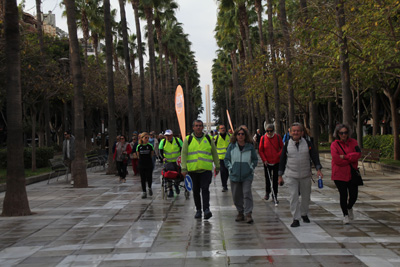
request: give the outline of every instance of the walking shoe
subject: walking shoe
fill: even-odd
[[[153,196],[153,192],[151,188],[148,189],[149,196]]]
[[[74,180],[71,180],[70,184],[73,185],[74,185]]]
[[[301,216],[304,223],[310,223],[310,221],[307,215],[303,216]]]
[[[292,224],[289,226],[294,227],[299,227],[300,225],[299,220],[293,220]]]
[[[142,197],[140,198],[144,199],[147,198],[147,193],[146,192],[142,192]]]
[[[212,214],[209,209],[208,209],[204,211],[204,219],[208,219],[212,217]]]
[[[123,183],[126,183],[126,179],[123,179]]]
[[[344,215],[343,224],[347,225],[348,223],[349,225],[350,219],[349,221],[349,217],[347,214],[345,217]]]
[[[251,213],[247,213],[249,214],[246,214],[246,223],[251,224],[255,221],[253,219]]]
[[[244,219],[244,215],[243,212],[239,212],[235,220],[236,222],[243,221],[244,221],[245,217]]]
[[[350,220],[354,220],[354,216],[353,209],[348,209],[348,216]]]
[[[170,198],[174,197],[174,194],[172,188],[170,191],[169,189],[168,197]]]
[[[223,187],[222,192],[227,192],[228,190],[228,188],[227,187]]]
[[[177,195],[178,194],[179,195],[180,194],[180,190],[179,185],[175,185],[175,190]]]
[[[268,193],[264,196],[264,200],[269,200],[269,193]]]
[[[201,210],[197,210],[195,215],[194,218],[197,219],[201,218],[202,214]]]
[[[275,198],[272,200],[275,204],[279,204],[279,200],[278,202],[277,198]]]

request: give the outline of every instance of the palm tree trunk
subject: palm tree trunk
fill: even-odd
[[[75,144],[75,158],[72,163],[72,176],[74,180],[74,187],[79,188],[83,188],[88,186],[86,167],[85,155],[84,132],[84,107],[83,84],[82,68],[81,67],[79,51],[79,43],[77,35],[77,30],[75,8],[75,0],[64,0],[65,6],[66,6],[69,35],[70,52],[71,60],[71,66],[73,78],[74,90],[74,96],[73,100],[74,104],[74,122]]]
[[[275,122],[276,132],[282,134],[283,134],[281,127],[280,101],[279,83],[278,79],[277,68],[276,58],[275,53],[276,53],[275,48],[274,34],[273,19],[273,7],[272,0],[268,0],[268,31],[270,46],[270,53],[272,64],[272,72],[274,92],[274,102],[275,110],[274,108],[275,118]]]
[[[232,64],[232,78],[234,90],[234,99],[235,107],[234,118],[234,122],[231,123],[234,125],[238,125],[239,117],[239,106],[240,108],[239,99],[239,84],[237,70],[237,65],[236,54],[235,50],[232,50],[230,53],[231,60]]]
[[[291,68],[292,55],[291,54],[291,46],[290,42],[289,27],[287,21],[286,11],[285,0],[279,0],[279,11],[278,16],[281,24],[283,37],[284,41],[285,59],[286,67],[286,81],[288,93],[289,118],[289,125],[293,124],[295,117],[294,101],[293,80],[293,76]]]
[[[109,153],[108,160],[109,166],[107,170],[107,174],[114,174],[116,169],[115,161],[114,163],[113,159],[113,155],[112,148],[113,144],[116,139],[116,127],[115,108],[114,85],[113,60],[113,46],[111,26],[110,4],[110,0],[104,0],[104,12],[105,30],[106,52],[107,79],[108,97],[108,123],[109,145]]]
[[[141,109],[140,116],[140,121],[141,129],[145,129],[146,125],[145,112],[146,108],[145,103],[145,84],[144,69],[143,52],[140,23],[138,9],[139,4],[139,0],[132,0],[132,5],[134,12],[135,20],[136,32],[136,36],[137,40],[139,65],[140,85],[140,111]]]
[[[125,1],[123,0],[119,0],[122,27],[123,39],[123,47],[124,53],[125,65],[127,76],[127,80],[128,102],[128,115],[129,135],[133,134],[135,122],[134,121],[133,98],[132,79],[132,75],[131,68],[129,51],[128,44],[128,37],[126,17],[125,10]]]
[[[372,112],[373,126],[373,136],[376,136],[379,132],[379,103],[378,98],[377,91],[374,87],[372,90],[372,95],[371,99],[372,105]]]
[[[31,119],[31,128],[32,126],[31,133],[31,149],[32,147],[31,156],[31,168],[32,172],[35,172],[37,168],[36,163],[36,124],[37,118],[36,120],[37,115],[36,113],[36,109],[33,104],[31,108],[30,107]]]
[[[154,46],[153,25],[153,12],[152,7],[149,7],[149,6],[144,8],[145,15],[146,15],[148,31],[148,47],[149,53],[150,73],[150,77],[151,99],[151,129],[156,129],[156,120],[158,120],[158,118],[156,112],[156,100],[158,96],[157,87],[156,77],[155,72],[155,50]]]
[[[7,74],[6,77],[7,117],[7,133],[7,166],[6,191],[3,203],[2,216],[22,216],[31,214],[25,186],[24,166],[23,155],[23,141],[22,108],[21,75],[20,71],[21,67],[20,48],[19,15],[16,0],[9,0],[5,2],[5,14],[4,18],[5,24],[5,28],[4,32],[5,38],[5,62]]]

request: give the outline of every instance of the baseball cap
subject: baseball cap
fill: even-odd
[[[173,134],[172,130],[169,129],[165,131],[164,135],[173,135]]]

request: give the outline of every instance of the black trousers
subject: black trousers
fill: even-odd
[[[199,173],[193,172],[189,172],[189,174],[192,180],[193,186],[193,195],[194,201],[196,208],[196,210],[200,210],[206,211],[210,206],[209,201],[210,203],[210,194],[209,187],[211,183],[212,179],[212,171],[206,171],[204,172]],[[201,192],[201,197],[200,195]]]
[[[278,191],[278,179],[279,163],[276,164],[272,165],[264,165],[265,180],[266,186],[266,193],[269,194],[271,193],[271,182],[269,178],[270,177],[272,178],[272,185],[274,194],[277,199]],[[270,176],[269,177],[268,175],[268,171],[269,173]]]
[[[223,188],[226,188],[227,187],[227,183],[229,175],[228,169],[226,167],[224,163],[224,160],[220,160],[220,171],[221,181]]]
[[[153,168],[152,166],[150,167],[139,167],[139,171],[141,179],[142,192],[146,192],[146,181],[149,189],[150,188],[152,187],[152,178]]]
[[[126,178],[127,170],[127,162],[121,161],[116,161],[116,165],[119,177],[122,177],[120,178],[124,179]]]
[[[358,197],[358,186],[354,185],[349,182],[334,180],[336,187],[337,187],[340,194],[340,205],[344,216],[348,215],[348,210],[351,209],[356,202]]]

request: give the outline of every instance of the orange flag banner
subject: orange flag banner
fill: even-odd
[[[182,137],[182,140],[184,140],[186,136],[185,113],[185,107],[183,90],[181,86],[179,85],[178,84],[175,94],[175,108],[179,125]]]
[[[231,120],[230,115],[228,110],[226,110],[227,114],[227,117],[232,131],[234,131],[234,128],[233,128]]]

